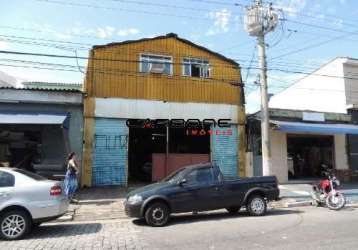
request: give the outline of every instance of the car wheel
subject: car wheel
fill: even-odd
[[[168,206],[162,202],[156,202],[154,203],[149,205],[145,212],[145,219],[148,225],[155,227],[158,227],[163,226],[168,222],[170,214]]]
[[[229,207],[225,209],[231,214],[234,214],[238,213],[238,212],[240,208],[238,207]]]
[[[20,210],[14,210],[3,213],[0,217],[0,237],[6,240],[15,240],[23,238],[30,230],[32,226],[31,219],[29,215],[25,212]]]
[[[253,216],[261,216],[265,214],[267,210],[267,204],[265,198],[260,195],[254,195],[250,196],[247,203],[246,208],[249,214]]]

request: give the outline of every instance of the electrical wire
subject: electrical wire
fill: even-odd
[[[209,17],[191,16],[183,15],[179,15],[172,13],[168,13],[152,11],[144,10],[138,10],[123,8],[115,8],[97,5],[70,2],[66,2],[55,0],[35,0],[35,1],[53,4],[57,4],[67,6],[84,7],[98,9],[103,9],[113,11],[118,11],[136,13],[152,15],[159,16],[157,15],[163,16],[181,18],[192,19],[199,20],[203,20],[207,21],[212,19]]]
[[[280,72],[297,74],[308,75],[322,76],[323,77],[336,78],[343,79],[358,80],[356,77],[342,76],[324,74],[320,74],[313,72],[308,72],[296,70],[288,70],[285,68],[268,68],[268,71],[276,71]],[[27,56],[38,56],[42,57],[61,58],[74,59],[78,58],[79,59],[89,59],[86,57],[78,57],[66,55],[43,54],[37,53],[18,52],[14,51],[0,51],[0,54],[13,54]],[[114,61],[124,62],[128,63],[131,62],[136,63],[143,62],[139,60],[127,60],[109,59],[91,58],[94,60],[109,61],[113,62]],[[250,69],[259,69],[261,68],[255,67],[250,67]],[[183,65],[182,63],[174,63],[176,64]],[[244,67],[242,68],[249,69],[248,67]],[[356,74],[353,72],[348,72],[346,73],[351,73]],[[217,80],[224,80],[222,79],[214,79]],[[119,70],[117,69],[112,69],[117,71]]]

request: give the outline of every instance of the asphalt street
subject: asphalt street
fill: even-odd
[[[173,218],[169,226],[162,228],[150,228],[145,226],[141,226],[141,238],[146,239],[149,249],[256,249],[341,249],[357,249],[358,243],[357,231],[358,225],[358,209],[349,208],[339,211],[331,211],[326,208],[306,207],[305,208],[279,209],[272,210],[267,216],[261,217],[250,217],[244,213],[233,216],[231,216],[224,212],[220,212],[213,214],[201,214],[194,216],[180,216]]]
[[[196,215],[182,215],[174,216],[168,226],[160,228],[153,228],[148,226],[141,220],[131,220],[127,219],[60,223],[48,223],[41,226],[23,240],[9,242],[0,240],[0,249],[116,249],[156,249],[160,250],[189,249],[278,249],[357,249],[358,241],[357,233],[358,223],[358,209],[352,208],[347,208],[340,211],[332,211],[325,208],[303,207],[300,208],[273,209],[265,217],[251,217],[243,212],[233,216],[222,210],[209,213],[200,213]]]

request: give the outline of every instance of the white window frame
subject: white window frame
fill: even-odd
[[[211,76],[211,71],[210,64],[208,59],[200,58],[188,57],[186,57],[182,59],[182,75],[188,77],[192,77],[191,66],[193,64],[198,64],[200,65],[200,74],[199,78],[210,78]],[[208,75],[204,77],[203,66],[207,66],[208,68]],[[189,70],[189,74],[188,76],[185,72],[185,67],[186,65],[190,65]],[[196,63],[192,63],[195,61],[196,61]],[[204,62],[204,61],[208,63],[207,64],[205,63]],[[190,62],[185,62],[185,61],[189,61]],[[198,61],[202,61],[199,63],[198,62]]]
[[[139,69],[140,73],[151,73],[150,71],[146,72],[143,71],[142,66],[142,62],[144,61],[142,57],[147,56],[163,57],[164,60],[158,59],[158,63],[170,63],[170,72],[169,74],[165,73],[162,74],[169,75],[173,75],[173,57],[169,55],[156,54],[150,53],[141,53],[139,56]],[[170,58],[170,62],[167,61],[169,60],[164,59],[165,58]]]

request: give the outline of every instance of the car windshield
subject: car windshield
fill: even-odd
[[[37,174],[21,169],[18,169],[14,170],[14,171],[22,174],[32,179],[39,181],[43,180],[47,180],[47,179]]]
[[[180,179],[183,175],[183,174],[186,169],[185,168],[181,168],[183,169],[180,169],[174,172],[162,180],[164,182],[174,183],[180,180]]]

